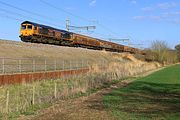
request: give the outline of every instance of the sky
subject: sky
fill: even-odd
[[[152,41],[159,40],[167,42],[170,48],[174,48],[175,45],[180,44],[180,0],[25,0],[0,0],[0,39],[4,39],[11,40],[20,41],[19,35],[20,27],[21,23],[26,20],[43,24],[54,27],[60,29],[66,29],[66,20],[69,19],[72,26],[96,26],[96,29],[88,30],[80,30],[76,29],[70,31],[75,32],[106,40],[110,38],[115,40],[112,42],[115,42],[126,45],[130,44],[131,46],[135,47],[146,48],[150,47]],[[119,41],[119,39],[125,39],[127,38],[131,41]]]

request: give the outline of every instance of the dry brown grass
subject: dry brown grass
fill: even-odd
[[[73,86],[70,90],[68,87],[63,88],[65,89],[59,94],[63,94],[63,96],[66,96],[75,94],[80,92],[81,93],[85,93],[90,89],[102,86],[105,83],[109,83],[118,78],[119,79],[126,77],[133,74],[136,75],[141,74],[139,77],[144,74],[145,72],[150,70],[155,69],[158,67],[158,63],[149,63],[151,64],[146,63],[142,63],[138,65],[133,64],[133,62],[129,62],[129,64],[120,64],[114,63],[110,64],[108,69],[104,72],[95,65],[93,66],[92,67],[91,75],[89,77],[85,77],[81,76],[79,79],[75,78],[70,80]],[[67,104],[66,101],[62,101],[56,105],[49,108],[40,112],[34,119],[58,119],[60,115],[62,119],[91,119],[89,118],[96,119],[114,119],[106,113],[101,105],[102,103],[101,98],[103,94],[105,94],[106,93],[97,92],[96,96],[95,94],[91,96],[87,99],[83,99],[86,98],[86,97],[82,97],[78,99],[72,100],[68,100]],[[117,85],[124,86],[126,86],[130,81],[126,80],[122,82],[114,85],[115,86],[111,86],[111,88],[117,88]],[[110,87],[104,91],[105,92],[106,92],[110,91]],[[120,71],[123,67],[124,72]],[[112,70],[116,68],[116,71]],[[152,72],[146,72],[149,74]],[[20,118],[24,120],[24,117]],[[145,69],[146,65],[148,67]],[[129,74],[124,74],[127,72]],[[132,74],[131,70],[133,70]],[[142,74],[142,70],[144,70]],[[67,79],[66,82],[68,83]],[[137,70],[140,69],[139,71]]]
[[[73,48],[58,46],[38,44],[26,43],[10,41],[0,41],[0,57],[16,57],[20,58],[24,57],[35,58],[54,58],[62,60],[77,60],[86,59],[94,61],[98,61],[105,60],[110,62],[106,65],[106,69],[103,70],[99,68],[97,64],[93,64],[90,68],[93,68],[88,75],[76,76],[67,79],[63,79],[37,82],[32,84],[28,84],[15,86],[4,86],[3,89],[0,89],[0,92],[3,97],[1,97],[2,101],[6,101],[6,97],[7,89],[10,93],[9,113],[18,113],[16,114],[25,113],[30,114],[36,111],[32,108],[32,101],[33,87],[35,87],[35,91],[34,95],[35,105],[37,108],[41,108],[43,103],[51,103],[57,100],[61,100],[70,96],[76,96],[82,93],[87,93],[89,90],[98,88],[102,86],[107,83],[109,83],[116,79],[122,79],[131,76],[137,75],[150,70],[155,69],[160,65],[156,63],[149,63],[143,62],[137,59],[133,55],[126,53],[112,53],[104,51],[98,51],[79,48]],[[4,112],[6,108],[4,103],[0,103],[0,108],[1,112]],[[55,82],[57,86],[56,90],[57,94],[56,99],[54,95],[55,89]]]
[[[113,55],[117,53],[109,53],[111,52],[93,50],[81,48],[76,48],[60,46],[51,45],[43,44],[27,43],[14,41],[0,40],[0,57],[4,57],[19,58],[44,58],[51,59],[70,60],[87,60],[85,59],[92,61],[109,60],[109,61],[114,60]]]
[[[88,92],[89,90],[96,89],[103,86],[103,85],[111,83],[114,80],[127,78],[128,77],[137,75],[147,71],[155,69],[160,66],[156,63],[147,63],[139,61],[138,63],[129,60],[129,62],[113,62],[108,65],[107,65],[106,69],[103,70],[100,68],[95,64],[91,67],[91,71],[86,75],[77,76],[73,76],[69,78],[60,79],[56,80],[52,80],[46,81],[36,82],[32,84],[14,85],[8,86],[4,86],[0,90],[2,97],[0,97],[3,101],[0,105],[0,112],[4,112],[6,109],[4,102],[6,101],[6,96],[7,90],[9,91],[10,95],[10,100],[9,111],[10,113],[17,112],[24,112],[28,111],[29,112],[27,108],[31,107],[32,105],[32,101],[33,87],[35,87],[35,105],[41,108],[41,105],[45,103],[53,102],[57,100],[59,100],[82,93],[84,94]],[[57,94],[56,99],[54,97],[55,87],[55,83],[57,86],[56,90]],[[128,58],[132,58],[134,59],[131,55],[127,55]],[[124,54],[124,60],[126,56]]]

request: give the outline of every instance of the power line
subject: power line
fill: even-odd
[[[25,9],[20,8],[10,4],[0,1],[0,4],[2,4],[9,7],[22,11],[27,13],[30,14],[43,18],[48,18],[50,17],[46,16],[33,12],[30,11]]]
[[[18,18],[17,18],[7,15],[1,14],[0,12],[0,17],[6,18],[20,22],[23,20]]]
[[[80,16],[72,13],[63,9],[52,4],[43,0],[39,0],[40,2],[48,6],[61,11],[72,16],[82,20],[84,21],[93,22],[91,21],[90,20]],[[107,27],[99,23],[97,23],[98,25],[109,32],[110,32],[116,35],[116,33],[115,32],[111,30]]]
[[[97,22],[98,25],[110,32],[114,34],[115,35],[116,35],[118,34],[107,27],[102,24],[98,23]]]
[[[70,24],[69,28],[76,29],[83,29],[87,30],[92,29],[96,29],[96,26],[71,26]]]
[[[0,1],[0,4],[3,4],[4,5],[18,10],[29,14],[43,18],[46,18],[47,21],[47,18],[49,22],[50,19],[52,22],[52,19],[50,17],[46,16],[33,12],[20,8],[10,4]],[[3,9],[1,8],[2,11],[12,14],[14,14],[28,18],[38,21],[40,21],[53,25],[54,26],[61,27],[63,26],[56,25],[56,24],[45,21],[41,20],[28,16],[23,15],[19,13],[17,13]],[[63,27],[64,29],[64,26]]]
[[[0,4],[2,4],[9,7],[13,8],[26,13],[31,14],[35,16],[37,16],[43,18],[47,18],[52,21],[50,17],[46,16],[33,12],[32,12],[28,10],[23,9],[15,6],[8,3],[7,3],[0,1]],[[39,0],[42,2],[46,4],[46,5],[50,5],[50,6],[60,10],[67,13],[68,14],[73,15],[71,16],[78,17],[80,19],[87,21],[91,21],[87,19],[80,16],[75,15],[67,11],[65,11],[65,10],[52,5],[53,4],[50,4],[42,0]],[[36,21],[41,21],[43,20],[41,20],[31,17],[28,16],[28,17],[24,15],[10,11],[4,9],[0,9],[7,13],[11,14],[15,14],[20,16],[32,19]],[[53,26],[62,27],[62,26],[57,25],[53,23],[42,21],[46,23],[53,25]],[[64,25],[63,27],[64,28]]]
[[[20,22],[24,20],[18,18],[7,15],[1,14],[0,12],[0,17],[6,18]],[[96,32],[96,34],[98,34],[102,36],[103,34]],[[100,39],[104,39],[106,38],[102,38]],[[86,35],[85,33],[84,35]],[[0,7],[0,9],[1,9],[1,8]],[[96,38],[96,37],[95,36],[95,38]]]
[[[14,12],[1,8],[0,9],[0,10],[8,14],[10,14],[20,16],[24,18],[25,16],[25,18],[29,18],[33,20],[43,22],[54,26],[63,27],[64,29],[64,26],[61,26],[48,22],[38,19],[28,16],[18,13]]]
[[[87,30],[87,31],[91,29],[96,29],[96,26],[74,26],[70,25],[70,20],[68,18],[66,21],[66,27],[67,31],[76,29],[83,30]]]
[[[70,25],[70,21],[68,18],[66,21],[66,28],[68,31],[71,30],[86,29],[88,32],[89,30],[90,29],[96,29],[96,26],[80,26],[82,27],[74,26]],[[102,36],[106,36],[105,35],[97,32],[91,31]],[[81,31],[73,31],[76,33],[81,33],[82,35]],[[86,35],[86,34],[85,33],[85,35]],[[88,33],[88,35],[89,35],[89,34]],[[104,39],[104,38],[103,37],[103,39]]]
[[[120,38],[109,38],[110,41],[120,41],[124,42],[127,41],[131,41],[129,39],[125,38],[124,39]]]
[[[36,21],[43,21],[29,16],[28,16],[18,13],[14,12],[1,8],[0,9],[0,10],[6,13],[7,13],[6,15],[2,14],[0,14],[4,17],[18,21],[22,22],[24,20],[19,18],[13,17],[8,15],[7,14],[15,15],[21,16],[22,17],[29,18]],[[51,23],[48,23],[55,26],[59,26],[57,25],[55,25]],[[81,27],[75,27],[79,29]],[[100,35],[105,36],[103,34]],[[86,25],[85,28],[87,28]],[[71,27],[73,26],[68,26]],[[61,25],[60,27],[62,27]],[[47,23],[47,22],[46,21],[46,23]],[[94,27],[94,26],[93,25],[93,27]],[[83,28],[84,28],[84,27],[83,26]],[[96,33],[97,33],[97,32],[96,31]]]
[[[0,1],[0,4],[2,4],[9,7],[13,8],[26,13],[31,14],[35,16],[37,16],[43,18],[49,18],[47,19],[51,20],[51,18],[37,13],[29,11],[30,10],[23,9],[7,3]],[[57,7],[42,0],[40,0],[41,2],[49,6],[64,12],[67,14],[71,14],[70,15],[78,18],[85,21],[91,21],[87,19],[77,15],[74,15],[74,14],[63,9]],[[37,19],[32,17],[26,16],[22,14],[6,10],[1,8],[1,10],[9,14],[13,14],[13,15],[15,14],[19,16],[28,18],[32,19],[36,21],[42,21],[49,24],[54,25],[52,26],[62,27],[62,26],[57,25],[52,23]],[[114,32],[112,31],[105,26],[99,23],[96,23],[99,25],[103,28],[111,32]],[[8,19],[9,18],[15,19],[19,21],[23,19],[16,18],[11,16],[5,15]],[[63,27],[64,28],[64,25]]]
[[[10,14],[15,15],[15,14],[22,17],[27,17],[33,19],[32,17],[23,15],[19,13],[14,12],[1,8],[0,9],[0,10],[6,13]],[[37,20],[37,19],[36,18],[36,20]]]
[[[50,3],[43,0],[39,0],[40,2],[55,9],[62,11],[67,14],[72,15],[70,16],[76,17],[82,20],[87,21],[91,21],[78,15],[76,15],[70,12],[56,6]]]

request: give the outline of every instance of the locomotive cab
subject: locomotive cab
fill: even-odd
[[[34,33],[33,28],[35,27],[31,24],[22,24],[21,26],[21,30],[20,31],[22,36],[29,36],[33,35],[33,31]]]
[[[38,32],[38,26],[31,23],[31,22],[26,21],[21,24],[20,32],[20,36],[26,37],[31,36],[34,34],[37,34]]]

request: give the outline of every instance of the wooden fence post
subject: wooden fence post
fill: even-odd
[[[16,101],[17,101],[16,106],[16,110],[18,113],[19,109],[19,102],[20,98],[19,100],[20,91],[18,86],[18,89],[16,93]]]
[[[87,62],[86,65],[87,63],[86,68],[90,67],[89,66],[89,63],[87,59]]]
[[[69,65],[70,69],[69,67],[70,71],[72,69],[71,66],[72,68],[71,61],[70,59],[70,67]]]
[[[65,68],[65,61],[63,59],[63,71]]]
[[[55,59],[54,64],[54,69],[56,72],[57,68],[57,61]]]
[[[54,96],[56,100],[57,97],[57,83],[55,81],[54,88]]]
[[[47,62],[45,58],[45,67],[44,65],[45,69],[45,73],[47,70]]]
[[[77,61],[77,69],[79,69],[79,61]]]
[[[9,90],[7,90],[6,97],[6,112],[8,115],[9,111]]]
[[[82,70],[84,66],[83,63],[84,63],[82,59],[81,68]]]
[[[35,85],[33,83],[33,94],[32,98],[33,96],[32,101],[32,105],[36,104],[35,103]]]
[[[19,72],[21,73],[22,72],[21,65],[22,61],[21,63],[21,58],[19,61]]]
[[[4,75],[5,73],[5,59],[3,57],[2,62],[2,71]]]
[[[33,72],[37,71],[35,69],[35,60],[33,58]]]

